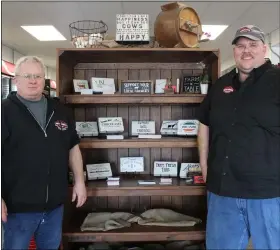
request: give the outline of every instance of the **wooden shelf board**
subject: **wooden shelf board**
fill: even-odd
[[[215,49],[183,48],[111,48],[101,49],[95,48],[91,49],[61,48],[57,48],[59,59],[60,60],[68,61],[72,59],[77,63],[82,63],[80,62],[89,63],[117,63],[121,62],[132,63],[137,62],[144,63],[148,62],[165,63],[179,62],[186,63],[198,63],[203,61],[213,55],[217,58],[215,54],[219,52],[219,50]]]
[[[131,224],[131,227],[124,228],[102,232],[94,232],[88,231],[84,232],[80,231],[80,227],[86,215],[81,216],[81,212],[70,219],[68,222],[69,227],[63,229],[63,238],[69,242],[123,242],[156,241],[165,241],[188,240],[205,240],[205,225],[201,224],[196,225],[192,227],[171,227],[149,226],[142,226],[135,223]]]
[[[154,104],[158,105],[167,104],[190,104],[201,103],[206,95],[198,94],[153,94],[149,95],[145,94],[126,94],[94,95],[84,95],[74,94],[72,95],[65,95],[61,97],[64,98],[65,103],[70,104]]]
[[[160,139],[143,139],[133,138],[118,140],[112,140],[96,138],[85,138],[81,139],[80,146],[80,148],[84,149],[91,148],[100,148],[98,149],[105,148],[193,148],[197,147],[197,139],[195,138],[191,138],[169,137],[163,137]]]
[[[87,193],[89,197],[94,196],[157,196],[165,196],[163,195],[172,196],[201,196],[206,194],[206,190],[205,185],[194,185],[186,184],[185,179],[176,178],[172,178],[173,180],[172,185],[165,185],[159,184],[161,178],[147,175],[139,175],[136,177],[130,177],[132,178],[121,176],[120,179],[120,186],[107,186],[106,180],[98,180],[88,181],[87,186]],[[151,185],[142,185],[138,184],[138,180],[152,180],[152,179],[156,181],[157,184]]]

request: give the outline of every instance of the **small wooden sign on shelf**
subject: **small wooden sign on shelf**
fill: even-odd
[[[178,173],[178,163],[176,162],[157,161],[156,161],[154,163],[154,176],[162,176],[173,177],[177,177]]]
[[[181,85],[181,93],[198,94],[202,93],[201,92],[200,85],[201,80],[201,76],[200,75],[198,76],[189,75],[185,76],[184,75]]]
[[[123,173],[134,173],[143,172],[144,170],[144,157],[121,157],[120,160],[120,172]]]
[[[120,80],[119,85],[119,89],[121,94],[153,94],[153,81],[151,80]]]
[[[87,164],[86,167],[88,178],[88,180],[107,179],[107,177],[112,177],[112,172],[110,163],[102,163],[100,164]]]
[[[94,93],[109,94],[114,94],[116,90],[115,87],[115,82],[114,78],[104,78],[92,77],[91,80],[91,86]]]
[[[188,173],[193,172],[201,172],[201,168],[199,163],[181,163],[180,172],[180,178],[186,178],[188,177]]]
[[[81,137],[94,136],[98,136],[99,132],[98,130],[98,126],[96,121],[92,121],[94,122],[76,122],[76,130],[79,136]]]
[[[132,121],[131,126],[131,135],[133,136],[137,136],[141,134],[155,134],[155,121]]]

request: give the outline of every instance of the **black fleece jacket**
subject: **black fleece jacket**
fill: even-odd
[[[68,180],[69,155],[70,149],[80,142],[75,127],[75,123],[70,114],[69,110],[57,100],[51,98],[47,98],[48,105],[47,110],[46,127],[42,128],[23,103],[16,97],[16,93],[12,92],[7,99],[2,102],[2,120],[1,124],[2,156],[2,197],[7,204],[8,213],[29,212],[40,212],[53,209],[64,203],[67,196]]]

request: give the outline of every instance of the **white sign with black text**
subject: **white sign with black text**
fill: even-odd
[[[178,163],[176,162],[157,161],[156,161],[154,163],[154,176],[162,176],[177,177],[178,173]]]
[[[115,82],[113,78],[102,78],[92,77],[91,80],[91,87],[93,91],[94,92],[98,92],[96,93],[102,92],[104,94],[114,94],[116,90],[115,87]]]
[[[132,121],[132,130],[131,134],[132,136],[136,136],[142,134],[155,134],[155,121]]]
[[[84,136],[98,136],[98,129],[97,122],[95,121],[93,122],[76,122],[76,130],[79,136],[83,137]]]
[[[107,179],[107,177],[111,177],[112,176],[112,172],[111,168],[110,163],[102,163],[100,164],[87,164],[86,166],[88,178],[88,180],[103,179]]]
[[[181,163],[180,174],[180,178],[187,178],[188,173],[191,172],[201,172],[201,168],[199,163]]]
[[[120,160],[120,172],[128,172],[132,173],[137,172],[143,172],[144,170],[144,158],[142,157],[121,157]]]
[[[99,132],[102,133],[120,133],[124,131],[124,127],[122,117],[99,117],[98,120]]]
[[[147,14],[117,14],[116,17],[116,41],[149,41],[150,37],[149,32],[149,15]]]

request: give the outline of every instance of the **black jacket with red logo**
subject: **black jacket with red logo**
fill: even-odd
[[[200,109],[199,118],[200,122],[209,127],[209,146],[207,180],[207,186],[208,190],[219,195],[239,198],[252,199],[260,199],[280,197],[280,69],[273,66],[269,60],[266,63],[252,71],[246,80],[242,84],[239,80],[238,74],[234,70],[218,79],[212,87],[201,105]]]
[[[67,196],[68,180],[69,154],[71,148],[80,142],[75,127],[75,122],[71,117],[70,112],[58,101],[47,97],[48,108],[47,106],[46,128],[42,128],[23,103],[17,98],[15,93],[11,93],[6,100],[2,101],[2,120],[1,124],[2,156],[2,197],[6,203],[8,212],[37,212],[49,210],[55,208],[64,202]]]

